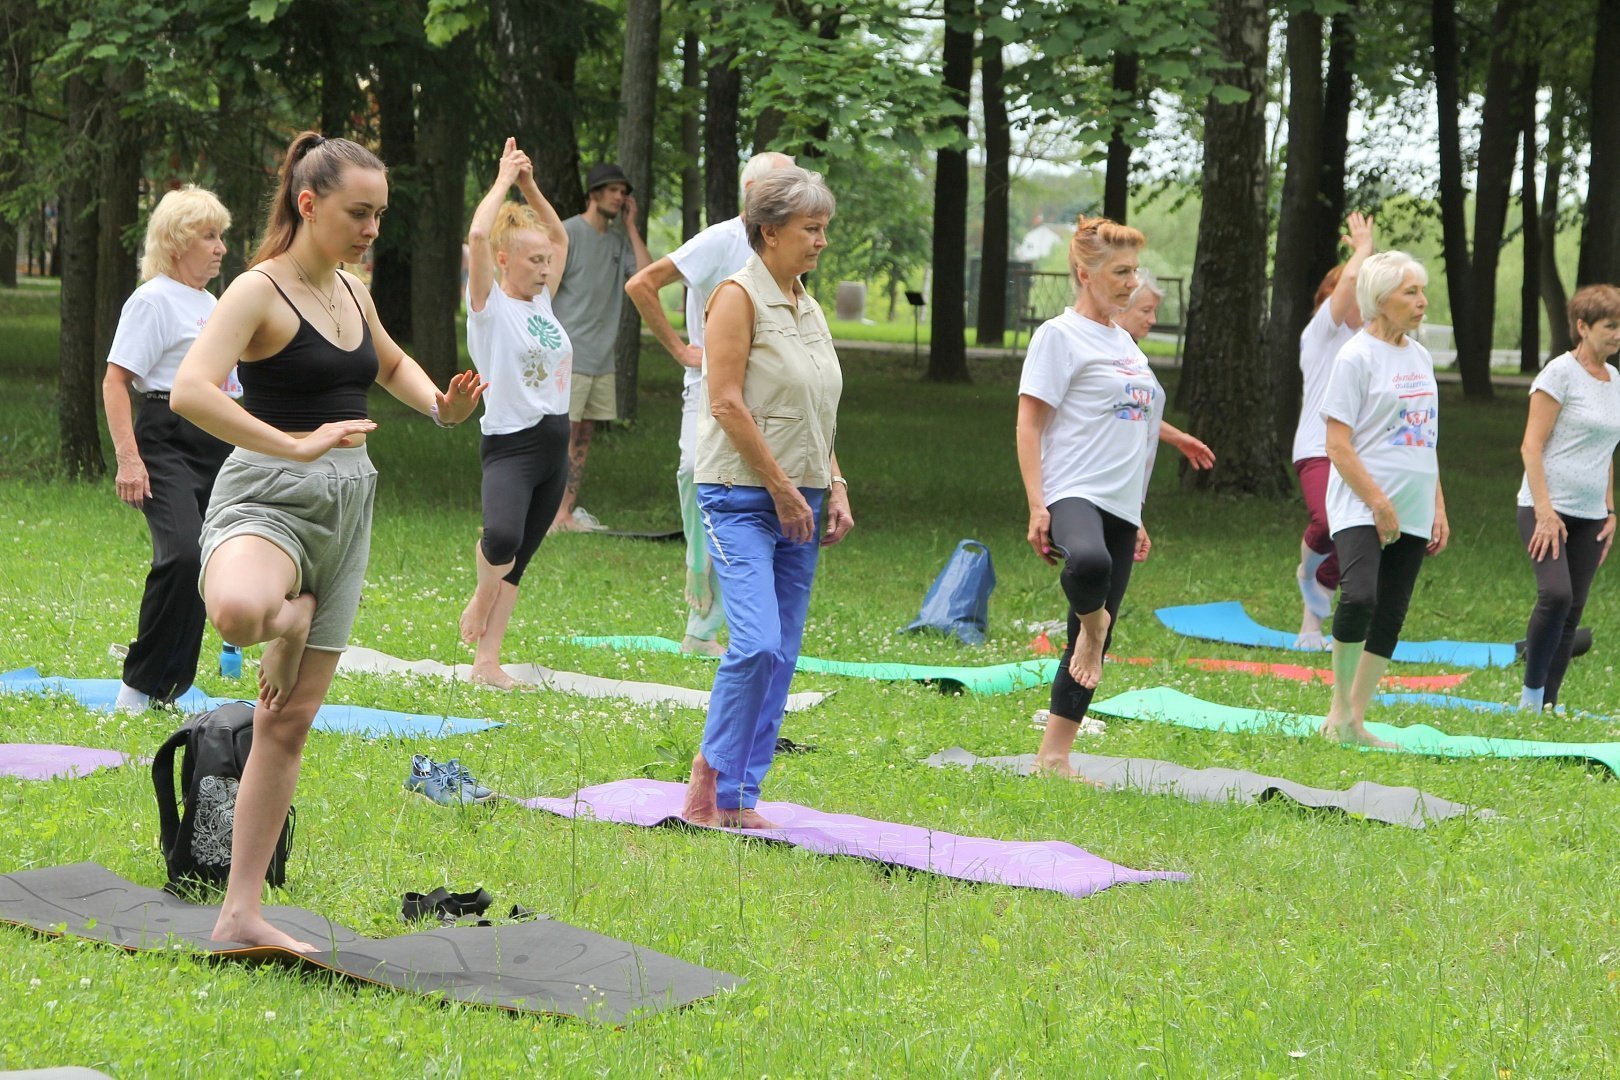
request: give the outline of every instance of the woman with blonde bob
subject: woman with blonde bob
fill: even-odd
[[[216,299],[205,287],[219,274],[231,215],[211,192],[190,185],[164,194],[148,221],[141,271],[143,282],[124,304],[107,360],[102,394],[117,464],[115,487],[119,499],[146,515],[153,556],[141,602],[136,635],[125,656],[117,708],[141,712],[152,702],[167,703],[184,693],[194,682],[207,613],[195,585],[200,568],[199,534],[217,473],[232,447],[170,410],[170,395],[180,363],[215,309]],[[142,400],[132,417],[131,392]]]
[[[1620,377],[1609,362],[1620,350],[1620,289],[1601,283],[1579,289],[1568,303],[1569,328],[1576,347],[1546,364],[1531,386],[1528,420],[1521,448],[1525,471],[1517,501],[1518,528],[1533,565],[1538,595],[1528,623],[1521,707],[1534,710],[1556,704],[1591,584],[1610,549],[1616,529],[1613,456],[1620,439]]]
[[[1320,412],[1325,424],[1325,449],[1330,462],[1325,508],[1340,567],[1339,598],[1332,625],[1334,681],[1331,706],[1320,734],[1345,742],[1390,749],[1392,745],[1371,735],[1365,727],[1366,710],[1396,646],[1424,555],[1436,555],[1447,546],[1449,530],[1437,465],[1438,393],[1430,353],[1414,338],[1426,311],[1426,270],[1410,256],[1394,251],[1368,256],[1360,266],[1355,295],[1364,326],[1338,351]]]
[[[369,554],[376,475],[364,443],[377,424],[368,418],[367,394],[374,382],[441,426],[452,426],[472,415],[485,385],[471,370],[454,376],[443,393],[385,331],[365,285],[340,265],[360,261],[376,237],[388,198],[387,170],[375,155],[355,142],[306,131],[293,138],[283,161],[263,240],[249,268],[226,289],[214,316],[180,365],[172,397],[174,410],[236,447],[222,468],[203,524],[201,589],[210,619],[225,640],[240,647],[264,642],[251,750],[235,799],[228,887],[212,937],[216,940],[315,951],[264,919],[261,889],[298,780],[303,746],[356,618]],[[239,360],[243,394],[239,404],[218,386]]]
[[[477,585],[461,617],[461,637],[477,647],[471,680],[505,690],[521,685],[500,667],[500,651],[522,576],[555,517],[567,480],[572,346],[550,303],[567,259],[568,237],[560,218],[536,185],[531,162],[510,137],[504,146],[495,183],[477,207],[470,227],[467,338],[470,357],[488,383],[481,426],[483,532],[475,551]],[[505,201],[513,184],[522,192],[526,203]]]
[[[1073,778],[1069,752],[1101,677],[1103,656],[1135,562],[1147,559],[1151,544],[1141,516],[1160,435],[1164,394],[1135,338],[1115,321],[1137,290],[1139,253],[1146,240],[1141,232],[1104,218],[1080,217],[1070,248],[1068,261],[1079,292],[1074,306],[1041,326],[1031,338],[1020,380],[1016,435],[1017,453],[1029,509],[1027,539],[1035,553],[1051,565],[1062,564],[1060,581],[1068,603],[1068,644],[1059,662],[1036,764],[1040,771]]]
[[[695,477],[709,550],[719,580],[731,638],[715,677],[699,753],[694,758],[682,817],[691,822],[757,829],[774,827],[756,809],[762,782],[772,763],[789,685],[797,662],[818,555],[818,521],[826,510],[820,547],[839,543],[855,524],[834,448],[842,375],[826,318],[799,278],[816,268],[836,202],[818,174],[785,165],[758,179],[747,191],[744,217],[753,256],[710,294],[706,318]]]

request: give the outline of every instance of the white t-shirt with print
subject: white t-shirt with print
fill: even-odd
[[[1544,391],[1562,406],[1543,449],[1543,461],[1550,499],[1556,512],[1575,518],[1593,520],[1607,517],[1608,480],[1613,456],[1620,439],[1620,373],[1606,363],[1607,381],[1601,381],[1589,373],[1572,353],[1565,353],[1547,364],[1533,382],[1530,392]],[[1518,505],[1526,508],[1534,505],[1526,475],[1519,490]]]
[[[1370,476],[1394,506],[1402,533],[1430,539],[1433,525],[1437,487],[1438,393],[1430,353],[1410,335],[1402,347],[1393,346],[1364,331],[1357,332],[1337,354],[1321,413],[1322,418],[1341,421],[1351,428],[1352,445]],[[1348,527],[1375,524],[1371,509],[1357,496],[1335,468],[1330,468],[1326,499],[1330,531],[1333,535]]]
[[[705,312],[710,294],[724,280],[741,270],[753,253],[748,243],[746,229],[742,217],[735,217],[706,228],[688,240],[668,257],[688,286],[685,307],[687,338],[692,345],[702,348]],[[684,386],[693,386],[702,379],[701,368],[685,368]]]
[[[132,373],[134,390],[141,393],[172,391],[175,375],[183,358],[197,338],[215,308],[216,298],[206,290],[193,288],[161,273],[139,286],[124,303],[106,361]],[[240,396],[234,368],[224,387]]]
[[[474,312],[469,292],[467,299],[467,333],[469,353],[477,369],[489,384],[483,396],[484,412],[479,423],[485,435],[509,434],[535,426],[543,416],[565,414],[569,411],[572,348],[569,337],[553,312],[549,285],[529,301],[521,301],[506,294],[497,283],[492,286],[482,309]]]
[[[1041,439],[1042,495],[1048,507],[1064,498],[1078,497],[1138,527],[1162,423],[1163,391],[1131,334],[1113,324],[1102,325],[1070,309],[1039,326],[1030,340],[1018,391],[1051,405],[1054,411]]]
[[[1326,396],[1334,359],[1340,350],[1356,333],[1346,324],[1335,322],[1332,313],[1332,301],[1330,297],[1320,305],[1300,335],[1300,367],[1302,375],[1302,407],[1294,439],[1291,460],[1296,462],[1325,456],[1325,423],[1321,416],[1321,409]]]

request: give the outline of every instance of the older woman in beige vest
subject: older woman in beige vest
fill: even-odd
[[[694,760],[683,817],[695,823],[754,828],[773,827],[755,810],[762,780],[771,765],[789,686],[799,651],[819,547],[839,543],[854,524],[834,448],[842,376],[826,319],[799,279],[817,265],[835,203],[819,174],[788,166],[771,172],[748,189],[744,218],[753,255],[742,269],[715,288],[707,310],[695,477],[709,552],[717,572],[731,636],[714,683],[700,751]],[[825,530],[817,529],[825,508]]]

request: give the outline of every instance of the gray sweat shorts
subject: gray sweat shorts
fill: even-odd
[[[345,650],[359,606],[369,554],[376,474],[365,447],[335,448],[314,462],[299,462],[238,448],[226,460],[217,477],[201,532],[202,569],[197,587],[201,590],[211,555],[225,540],[246,535],[261,537],[285,551],[297,570],[290,597],[307,591],[317,599],[306,648],[338,652]]]

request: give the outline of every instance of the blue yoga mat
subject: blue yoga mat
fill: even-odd
[[[313,730],[336,734],[382,737],[420,736],[435,737],[472,733],[502,726],[494,721],[461,717],[444,717],[405,713],[382,709],[330,703],[321,706],[314,719]],[[118,679],[75,679],[41,676],[37,669],[30,667],[0,674],[0,693],[42,694],[57,693],[72,696],[87,708],[111,711],[121,684]],[[203,711],[237,699],[209,697],[194,687],[174,703],[183,714]]]
[[[1155,614],[1166,627],[1184,636],[1247,646],[1299,651],[1294,644],[1295,634],[1262,626],[1248,614],[1239,600],[1158,609]],[[1483,668],[1512,666],[1517,660],[1513,644],[1436,640],[1425,642],[1403,641],[1397,644],[1392,659],[1399,662]]]
[[[1389,706],[1415,706],[1439,709],[1454,709],[1496,714],[1520,712],[1518,704],[1512,703],[1481,700],[1436,693],[1391,692],[1376,695],[1373,700],[1377,704]],[[1555,715],[1610,721],[1615,718],[1576,709],[1571,714],[1562,704],[1554,708]]]

